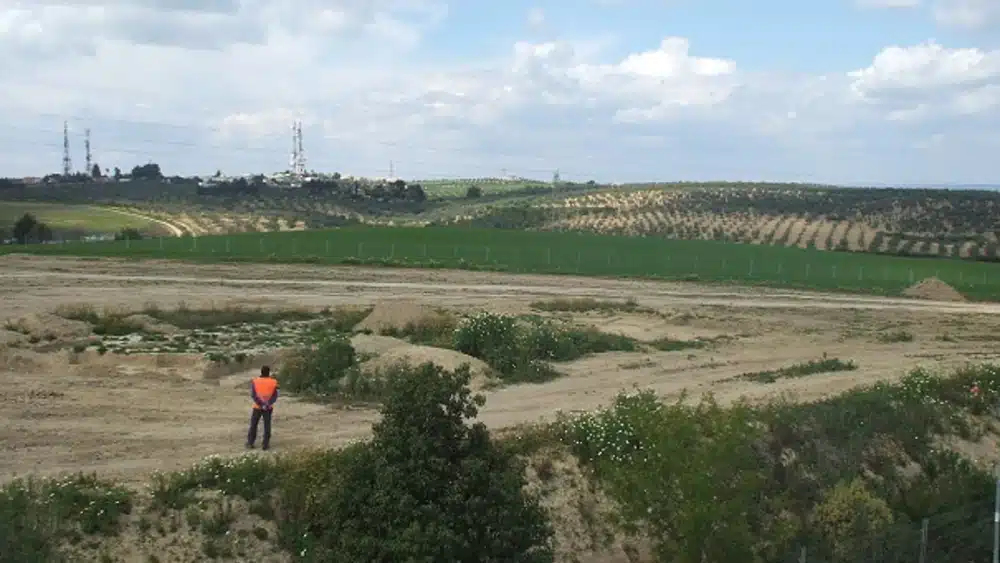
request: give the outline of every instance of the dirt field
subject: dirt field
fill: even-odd
[[[246,305],[318,307],[405,300],[462,310],[528,312],[531,301],[555,297],[631,298],[661,314],[580,314],[573,319],[641,339],[731,336],[732,340],[706,349],[650,353],[607,353],[556,366],[567,375],[548,384],[515,386],[489,391],[482,419],[494,429],[551,417],[558,411],[593,409],[634,384],[667,393],[712,391],[725,401],[741,396],[760,397],[790,391],[805,399],[835,393],[862,382],[895,377],[916,366],[949,367],[972,361],[995,361],[1000,355],[1000,305],[869,298],[647,282],[436,271],[341,268],[275,265],[196,265],[165,262],[106,261],[12,256],[0,258],[0,321],[72,304],[137,308],[154,302],[162,306],[240,303]],[[154,470],[181,469],[210,454],[240,454],[249,407],[245,389],[247,373],[206,379],[201,357],[128,356],[85,354],[74,356],[69,350],[40,351],[22,347],[0,351],[0,381],[5,407],[0,413],[0,479],[31,472],[47,475],[83,469],[139,482]],[[274,450],[283,451],[309,445],[334,445],[365,436],[376,412],[319,406],[284,397],[275,413]],[[857,371],[782,380],[769,384],[722,380],[741,374],[820,358],[823,354],[858,363]],[[915,335],[912,342],[882,342],[878,334],[902,329]]]

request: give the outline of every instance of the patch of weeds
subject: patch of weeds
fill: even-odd
[[[382,335],[405,339],[415,344],[427,345],[448,348],[453,344],[453,335],[459,324],[458,319],[452,315],[444,313],[435,313],[407,323],[402,329],[388,329],[381,331]]]
[[[559,374],[549,362],[574,360],[587,354],[611,351],[634,351],[637,347],[635,341],[624,336],[603,333],[594,329],[582,329],[560,326],[550,321],[538,318],[522,320],[508,315],[483,312],[464,319],[454,334],[454,349],[481,359],[497,371],[500,379],[507,383],[534,382],[548,381]]]
[[[785,367],[780,369],[745,373],[739,376],[739,379],[761,383],[772,383],[780,379],[802,377],[815,374],[857,370],[857,365],[852,361],[843,361],[838,358],[825,358],[814,360]]]
[[[86,535],[112,535],[119,531],[121,518],[133,509],[133,495],[128,489],[90,475],[79,474],[67,478],[50,480],[20,479],[7,483],[0,491],[0,562],[58,560],[58,549],[61,542],[77,543]]]
[[[213,510],[201,520],[200,526],[202,533],[210,537],[216,537],[225,536],[234,522],[236,521],[236,516],[233,510],[232,505],[227,499],[223,498]]]
[[[536,310],[548,312],[572,312],[576,313],[595,312],[611,313],[616,312],[649,312],[650,310],[640,306],[633,298],[625,301],[599,300],[591,298],[554,298],[556,299],[534,301],[530,306]]]
[[[303,309],[270,309],[233,306],[198,308],[191,308],[183,303],[173,309],[164,309],[154,305],[148,305],[140,312],[159,321],[185,330],[202,329],[243,324],[275,324],[282,321],[303,321],[312,320],[320,317],[321,313]]]
[[[937,340],[944,342],[956,342],[957,340],[956,338],[949,333],[946,332],[938,336]]]
[[[314,397],[334,397],[342,391],[342,380],[358,363],[357,355],[348,338],[341,334],[327,333],[315,345],[298,350],[287,362],[282,371],[282,388],[292,392]]]
[[[326,329],[344,333],[351,332],[355,326],[366,318],[372,311],[372,307],[340,307],[332,309],[324,309],[321,313],[323,319],[320,325]]]
[[[701,339],[689,340],[677,340],[667,337],[663,337],[648,343],[649,346],[657,350],[666,352],[673,351],[678,351],[692,349],[701,349],[707,347],[707,342]]]
[[[901,329],[892,331],[879,333],[877,336],[877,340],[882,343],[899,343],[912,342],[915,338],[911,332]]]
[[[86,322],[92,325],[94,334],[102,336],[123,336],[143,331],[143,326],[127,320],[129,313],[109,310],[99,311],[88,304],[59,308],[56,313],[66,319]]]
[[[89,346],[85,343],[77,343],[72,346],[72,352],[76,354],[80,354],[86,351]]]
[[[253,500],[275,488],[279,478],[279,473],[275,468],[276,462],[270,458],[249,454],[229,459],[216,456],[208,457],[189,469],[177,472],[154,474],[151,488],[152,506],[157,509],[164,510],[170,509],[177,510],[185,508],[195,502],[195,493],[200,490],[215,490],[227,495]]]

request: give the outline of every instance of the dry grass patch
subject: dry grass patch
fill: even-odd
[[[632,298],[625,301],[599,300],[591,298],[556,298],[549,300],[541,300],[530,303],[531,308],[541,311],[550,312],[570,312],[574,313],[597,312],[609,313],[616,312],[652,312],[652,310],[641,306]]]
[[[817,360],[813,360],[773,370],[744,373],[736,377],[743,380],[761,383],[773,383],[780,379],[804,377],[810,375],[846,371],[852,371],[857,369],[857,364],[852,361],[843,361],[838,358],[824,358]]]

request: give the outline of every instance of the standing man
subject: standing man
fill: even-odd
[[[268,451],[271,434],[271,428],[273,407],[278,397],[278,381],[270,375],[270,367],[265,365],[260,368],[260,376],[253,379],[250,384],[250,395],[253,402],[253,406],[246,446],[250,449],[254,448],[259,422],[263,417],[264,427],[262,449]]]

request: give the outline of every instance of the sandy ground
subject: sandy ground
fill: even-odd
[[[114,261],[11,256],[0,258],[0,321],[69,304],[138,308],[153,301],[163,306],[238,303],[248,305],[317,307],[384,302],[399,299],[462,310],[528,311],[531,301],[559,296],[633,299],[660,314],[575,315],[573,319],[643,339],[730,336],[732,340],[704,350],[646,353],[601,354],[557,366],[566,376],[547,384],[514,386],[489,391],[481,418],[494,429],[553,417],[557,411],[593,409],[635,385],[668,393],[712,391],[723,400],[792,392],[803,398],[822,397],[864,382],[897,377],[914,366],[951,367],[970,361],[994,361],[1000,354],[1000,305],[835,296],[811,293],[632,281],[460,272],[273,265],[196,265],[165,262]],[[0,360],[0,387],[6,407],[0,413],[0,479],[31,472],[46,475],[83,469],[138,482],[153,471],[184,468],[208,454],[240,454],[249,407],[241,377],[206,378],[196,358],[85,355],[75,358],[66,350],[44,353],[10,349]],[[319,406],[284,397],[275,413],[274,450],[283,451],[309,445],[335,445],[366,436],[377,413],[365,409]],[[819,358],[824,354],[859,363],[858,371],[761,384],[727,380],[737,375]],[[907,330],[917,337],[910,343],[881,343],[876,335],[886,330]]]

